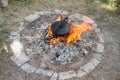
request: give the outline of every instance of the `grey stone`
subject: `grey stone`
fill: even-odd
[[[82,52],[83,50],[83,55],[87,55],[89,52],[85,49],[83,47]]]
[[[36,73],[41,74],[47,75],[48,76],[52,76],[52,75],[54,71],[50,70],[37,69],[36,72]]]
[[[99,52],[103,53],[104,49],[104,45],[99,43],[97,43],[97,46],[96,51]]]
[[[90,18],[84,15],[82,15],[82,20],[85,21],[87,20],[89,23],[94,23],[94,21]]]
[[[81,19],[83,15],[76,13],[75,15],[76,19],[80,20]]]
[[[6,7],[8,4],[8,0],[2,0],[1,3],[2,3],[2,7]]]
[[[54,10],[55,14],[59,14],[63,11],[60,10]]]
[[[97,24],[95,23],[93,23],[92,26],[95,30],[97,28]]]
[[[20,40],[21,37],[19,31],[15,31],[17,32],[11,32],[9,38],[13,40],[16,40],[14,39]]]
[[[98,37],[99,37],[99,41],[100,43],[104,43],[104,40],[102,36],[105,34],[99,34]]]
[[[49,15],[54,14],[54,12],[48,11],[43,11],[44,13],[44,15],[48,15],[51,16]]]
[[[24,23],[22,22],[21,22],[19,27],[19,31],[22,31],[25,27]]]
[[[77,76],[75,72],[71,70],[72,71],[64,72],[60,72],[59,75],[59,80],[62,80],[72,78]]]
[[[98,28],[96,28],[95,31],[96,33],[100,33],[102,31]]]
[[[94,58],[95,58],[100,61],[101,60],[102,60],[101,56],[102,58],[102,54],[98,53],[95,53],[93,54]]]
[[[36,20],[41,16],[37,14],[33,14],[31,15],[30,15],[24,18],[25,20],[26,21],[30,23]]]
[[[81,70],[86,72],[87,73],[91,72],[98,64],[100,61],[96,60],[98,59],[93,58],[90,62],[79,68],[81,69]]]
[[[25,53],[21,54],[20,56],[16,56],[19,60],[23,61],[27,61],[31,59],[29,57],[25,55]]]
[[[44,12],[36,12],[36,14],[40,15],[44,15]]]
[[[70,13],[66,11],[63,11],[64,16],[65,15],[68,15]]]
[[[77,78],[78,76],[79,78],[87,74],[87,73],[81,70],[79,70],[77,74]]]
[[[22,64],[21,69],[22,69],[26,72],[29,73],[33,73],[36,69],[36,68],[32,66],[27,63],[23,65]]]
[[[51,80],[59,80],[57,79],[58,77],[58,73],[56,72],[52,75]]]
[[[20,60],[14,55],[15,56],[11,56],[11,60],[14,62],[16,62],[14,63],[18,65],[16,66],[21,66],[23,64],[27,62],[28,61]]]
[[[11,35],[15,36],[20,35],[18,31],[14,32],[11,32],[10,35],[13,36]]]
[[[25,54],[21,51],[23,51],[23,44],[18,40],[14,40],[10,45],[10,47],[14,55],[17,56],[17,57],[23,55],[21,54]]]

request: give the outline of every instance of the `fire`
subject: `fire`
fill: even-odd
[[[84,20],[82,24],[71,24],[69,33],[70,34],[56,37],[53,37],[53,35],[52,31],[51,26],[48,27],[48,31],[47,35],[53,38],[50,39],[50,45],[51,45],[57,42],[63,41],[67,43],[67,44],[71,43],[75,43],[76,41],[81,39],[81,37],[82,33],[86,32],[88,30],[92,31],[93,30],[94,30],[92,26],[89,25],[90,20],[89,19],[85,19],[87,20]],[[61,14],[57,17],[56,21],[61,21],[63,17],[63,15]],[[72,22],[70,21],[72,20],[68,20],[68,23]]]

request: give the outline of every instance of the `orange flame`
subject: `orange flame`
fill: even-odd
[[[52,34],[51,26],[48,27],[48,34],[47,35],[52,37],[54,38],[50,39],[50,45],[52,45],[52,44],[57,42],[64,41],[68,44],[69,43],[75,43],[76,41],[81,39],[81,37],[82,33],[83,33],[88,30],[92,31],[93,30],[94,30],[92,26],[89,25],[90,21],[90,19],[85,19],[87,20],[83,20],[85,21],[81,24],[77,24],[71,25],[70,32],[69,30],[69,35],[65,36],[61,36],[56,38],[53,37]],[[62,19],[62,15],[59,15],[56,20],[57,21],[61,21]],[[69,19],[69,21],[70,21],[70,20]]]

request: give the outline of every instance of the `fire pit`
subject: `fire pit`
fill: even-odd
[[[35,14],[25,17],[25,22],[20,25],[19,30],[20,31],[12,32],[9,38],[15,40],[11,45],[12,52],[15,55],[11,57],[12,60],[25,71],[28,73],[36,73],[43,74],[50,77],[52,79],[50,80],[65,79],[76,77],[81,77],[85,75],[95,68],[101,59],[102,54],[104,50],[104,42],[100,34],[100,30],[98,29],[96,24],[93,20],[86,16],[76,13],[75,14],[69,13],[65,11],[56,10],[52,12],[48,11],[39,12]]]

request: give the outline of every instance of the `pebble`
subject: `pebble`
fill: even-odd
[[[85,49],[84,48],[82,49],[83,55],[87,55],[89,52]]]

